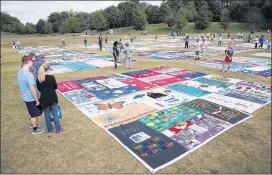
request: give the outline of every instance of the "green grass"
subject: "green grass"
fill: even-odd
[[[150,173],[147,169],[120,145],[109,135],[84,115],[70,102],[62,95],[58,93],[59,103],[62,109],[63,118],[60,120],[63,127],[63,132],[59,135],[55,137],[49,137],[47,133],[39,135],[32,135],[31,130],[27,128],[28,119],[28,115],[25,104],[21,100],[16,79],[16,73],[20,67],[20,59],[22,55],[14,52],[11,48],[11,44],[12,40],[20,40],[23,46],[27,45],[31,46],[44,45],[60,45],[62,36],[38,37],[34,36],[5,36],[1,38],[1,42],[6,44],[1,44],[1,53],[4,63],[1,67],[1,173],[94,173],[92,174],[105,173]],[[253,117],[229,130],[194,152],[173,164],[157,172],[166,174],[171,173],[179,174],[206,173],[271,173],[271,103],[253,113]],[[195,66],[190,64],[192,60],[169,61],[153,60],[142,57],[132,57],[142,62],[134,65],[132,70],[146,69],[161,65],[184,68],[189,70],[198,71],[210,74],[215,74],[230,78],[236,78],[266,84],[271,84],[271,79],[230,72],[228,73],[222,73],[217,70]],[[79,79],[103,75],[110,73],[118,73],[127,71],[121,65],[116,71],[113,67],[88,71],[83,71],[60,74],[55,75],[57,81]],[[80,36],[72,37],[70,36],[66,38],[67,44],[83,43],[84,36]],[[257,51],[245,53],[237,53],[236,56],[249,56]],[[88,41],[92,42],[97,41],[97,36],[88,36]],[[223,54],[217,56],[208,58],[208,60],[223,58]],[[110,40],[114,40],[125,35],[110,36]],[[108,54],[108,52],[101,52],[88,49],[99,54]],[[137,36],[137,38],[151,38],[154,36]],[[40,116],[41,123],[45,126],[43,116]]]

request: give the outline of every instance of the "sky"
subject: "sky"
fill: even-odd
[[[39,19],[46,19],[49,15],[49,14],[53,12],[68,11],[71,9],[74,11],[79,11],[86,12],[90,13],[100,9],[104,9],[109,6],[113,5],[117,6],[117,4],[123,1],[1,1],[1,10],[2,12],[6,12],[10,15],[16,17],[23,23],[30,22],[34,24],[36,24],[37,23]],[[162,1],[144,1],[147,3],[154,5],[160,5]]]

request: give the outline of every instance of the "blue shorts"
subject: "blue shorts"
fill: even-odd
[[[41,116],[43,111],[41,107],[42,106],[38,106],[34,105],[37,103],[34,101],[30,102],[25,102],[29,113],[31,117],[31,118],[35,118]]]

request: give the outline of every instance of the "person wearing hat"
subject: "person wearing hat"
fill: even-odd
[[[38,128],[38,117],[42,115],[42,110],[40,106],[40,100],[39,102],[40,95],[37,89],[36,84],[35,78],[34,76],[29,70],[33,65],[33,57],[25,56],[22,59],[22,65],[21,69],[17,72],[17,80],[19,87],[22,99],[25,103],[27,107],[30,117],[30,121],[31,123],[30,128],[32,128],[32,134],[38,134],[43,132],[42,128]]]
[[[124,53],[126,57],[126,61],[127,65],[126,64],[127,68],[126,66],[127,69],[131,69],[131,49],[129,45],[129,41],[126,41],[125,47],[126,46],[124,49]]]
[[[117,68],[117,63],[119,56],[119,49],[120,51],[119,46],[118,40],[117,42],[116,40],[113,44],[113,55],[114,59],[115,69]]]
[[[225,64],[228,64],[228,70],[227,71],[228,73],[231,67],[232,58],[234,53],[234,51],[232,47],[233,46],[228,46],[228,47],[225,51],[225,56],[226,54],[225,60],[224,60],[221,72],[224,72]]]

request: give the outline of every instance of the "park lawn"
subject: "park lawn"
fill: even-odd
[[[63,132],[59,135],[55,137],[49,137],[47,133],[36,135],[31,135],[31,130],[27,128],[28,119],[28,115],[25,104],[21,100],[16,79],[16,73],[20,66],[21,54],[14,53],[10,44],[12,40],[21,40],[22,46],[47,45],[60,45],[62,36],[50,36],[44,37],[30,36],[20,36],[16,37],[2,37],[0,42],[9,44],[1,44],[1,53],[4,63],[1,68],[1,173],[118,173],[150,173],[147,169],[120,145],[109,135],[84,115],[71,103],[63,96],[58,93],[59,103],[62,109],[63,117],[61,121],[63,128]],[[254,113],[252,118],[236,126],[177,162],[157,172],[159,173],[267,173],[271,173],[271,102]],[[133,65],[133,70],[145,69],[163,65],[184,68],[211,74],[215,74],[230,78],[236,78],[266,84],[271,84],[271,79],[230,72],[228,73],[222,73],[218,70],[200,67],[188,64],[194,60],[170,61],[155,60],[136,56],[132,58],[141,61],[140,63]],[[113,67],[108,68],[59,74],[55,75],[57,81],[77,79],[102,75],[109,73],[118,73],[127,71],[121,65],[116,71]],[[83,43],[84,36],[78,36],[72,37],[70,36],[66,38],[67,44],[74,44]],[[215,59],[223,59],[223,54],[217,56],[208,58],[208,60]],[[247,56],[256,52],[238,53],[235,55]],[[97,35],[92,37],[88,38],[88,42],[97,41]],[[114,40],[123,36],[111,36],[109,40]],[[95,51],[96,53],[109,54],[109,52],[99,51]],[[45,126],[43,115],[40,122]],[[137,38],[150,37],[154,36],[137,36]]]

